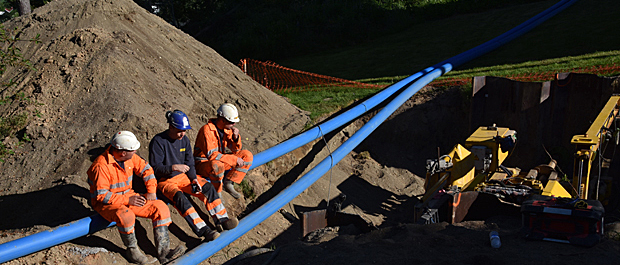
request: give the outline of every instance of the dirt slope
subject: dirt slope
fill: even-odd
[[[23,71],[17,68],[7,72],[3,78],[17,80],[17,85],[3,91],[3,98],[23,90],[36,104],[14,104],[2,107],[3,115],[20,113],[27,109],[37,109],[41,117],[31,114],[29,123],[23,132],[33,141],[15,149],[16,153],[3,164],[3,178],[11,178],[15,181],[2,181],[3,188],[14,191],[26,192],[50,187],[52,183],[67,175],[83,174],[90,163],[90,154],[93,149],[104,146],[114,132],[122,129],[135,132],[144,147],[152,136],[166,128],[164,114],[166,110],[181,109],[187,113],[195,129],[189,132],[191,140],[200,126],[213,116],[217,107],[223,102],[232,102],[239,107],[242,121],[238,124],[245,138],[246,148],[254,152],[261,151],[298,131],[308,120],[303,113],[280,97],[257,84],[215,52],[129,1],[55,1],[36,10],[31,16],[19,18],[6,24],[7,28],[17,27],[23,29],[22,40],[41,34],[40,43],[20,42],[26,58],[33,62],[36,71]],[[146,158],[147,148],[141,148],[139,154]],[[15,139],[5,139],[9,144]],[[15,191],[14,186],[22,186]]]
[[[10,240],[12,235],[23,236],[24,231],[32,232],[72,221],[93,214],[86,202],[89,197],[85,173],[93,158],[100,153],[112,134],[120,130],[129,130],[135,133],[143,146],[137,154],[148,159],[148,143],[153,136],[167,128],[164,117],[166,110],[180,109],[187,113],[194,130],[189,131],[189,137],[193,141],[198,128],[215,115],[216,107],[225,102],[235,103],[240,111],[241,121],[238,125],[244,138],[244,148],[256,153],[274,145],[302,129],[309,119],[305,113],[252,80],[214,51],[128,0],[61,0],[51,2],[25,17],[20,17],[4,24],[7,29],[17,28],[24,31],[18,36],[24,41],[41,34],[38,43],[26,41],[17,44],[36,70],[9,68],[2,78],[2,82],[15,81],[16,85],[1,90],[0,97],[5,98],[23,94],[29,98],[0,106],[0,112],[4,118],[25,113],[29,121],[10,137],[0,140],[15,151],[0,166],[0,226],[2,242]],[[118,245],[120,241],[111,233],[100,237],[113,237],[111,241]]]

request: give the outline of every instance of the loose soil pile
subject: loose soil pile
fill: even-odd
[[[166,128],[164,112],[179,108],[188,114],[194,130],[189,131],[190,140],[194,140],[198,128],[214,115],[216,107],[225,101],[239,106],[241,117],[240,128],[246,149],[257,153],[282,141],[301,130],[309,120],[305,114],[282,98],[259,85],[214,51],[128,0],[58,0],[36,9],[32,15],[18,18],[6,23],[5,28],[22,28],[21,39],[28,39],[40,34],[40,43],[22,42],[18,45],[37,70],[9,69],[1,80],[13,79],[17,85],[2,90],[2,99],[24,92],[32,98],[0,106],[2,117],[27,113],[28,123],[2,142],[16,152],[5,159],[0,177],[0,242],[7,242],[91,215],[86,170],[108,142],[112,134],[120,130],[132,130],[143,144],[138,155],[148,158],[148,140]],[[459,264],[524,263],[581,264],[589,261],[598,264],[610,264],[618,260],[620,247],[617,241],[607,240],[591,249],[560,244],[526,241],[516,235],[520,222],[514,218],[498,217],[484,221],[472,221],[454,225],[440,224],[425,226],[410,224],[413,219],[413,206],[423,192],[421,175],[427,158],[436,156],[436,147],[446,150],[469,135],[468,131],[454,128],[468,128],[467,109],[462,93],[452,89],[440,91],[429,88],[411,99],[354,152],[342,160],[336,167],[290,203],[278,212],[202,264],[221,264],[248,250],[265,247],[278,251],[242,260],[239,264],[261,264],[271,258],[271,264],[327,264],[349,262],[364,264]],[[251,171],[246,178],[258,197],[238,200],[223,194],[229,212],[242,218],[285,188],[325,158],[372,116],[366,116],[283,157]],[[10,261],[5,264],[125,264],[124,247],[115,227]],[[344,212],[358,215],[380,229],[365,234],[350,226],[327,228],[313,233],[302,241],[299,219],[301,212],[327,207],[327,203],[341,194],[347,197],[342,206]],[[171,206],[173,216],[171,245],[185,244],[191,249],[202,243]],[[140,219],[136,228],[140,247],[149,255],[155,255],[150,221]],[[487,235],[490,229],[499,229],[504,245],[498,251],[490,248]]]

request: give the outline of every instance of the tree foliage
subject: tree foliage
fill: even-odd
[[[353,45],[398,32],[410,27],[413,23],[466,13],[477,12],[488,9],[527,2],[535,2],[543,0],[515,0],[511,1],[489,0],[468,1],[464,0],[188,0],[184,1],[163,0],[156,2],[149,0],[133,0],[138,4],[150,10],[212,48],[232,62],[248,57],[261,60],[274,60],[341,47]]]

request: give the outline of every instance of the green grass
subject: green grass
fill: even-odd
[[[355,88],[329,87],[324,89],[295,92],[280,92],[277,93],[290,99],[291,103],[302,109],[310,112],[310,118],[314,121],[324,116],[335,112],[344,107],[349,105],[355,101],[375,93],[381,89]]]
[[[357,81],[379,84],[390,85],[414,73],[481,44],[509,30],[558,2],[554,0],[512,6],[475,14],[457,15],[446,19],[429,21],[415,26],[405,31],[353,47],[345,48],[278,61],[281,65],[295,69]],[[620,34],[615,34],[620,25],[620,1],[603,0],[578,1],[572,6],[521,37],[491,52],[473,60],[437,79],[456,78],[466,78],[483,75],[500,76],[512,76],[529,73],[561,71],[577,68],[620,63]],[[358,100],[378,91],[370,89],[350,89],[333,87],[319,91],[305,92],[284,92],[278,93],[291,99],[291,103],[311,113],[312,121],[343,108]]]
[[[599,52],[577,56],[571,56],[559,58],[555,58],[537,61],[530,61],[517,64],[508,64],[484,67],[479,67],[468,69],[452,71],[436,79],[441,80],[453,78],[468,78],[476,76],[493,76],[508,77],[526,74],[532,74],[548,72],[560,72],[574,69],[587,68],[598,66],[603,66],[615,64],[620,64],[620,49],[613,51]],[[397,76],[393,77],[387,77],[363,80],[369,82],[380,84],[387,84],[392,83],[392,80],[400,80],[408,76]],[[616,75],[620,73],[612,73],[610,74],[599,74],[603,76]],[[550,81],[548,80],[538,80],[541,81]]]
[[[250,199],[248,200],[253,200],[256,196],[255,192],[246,180],[241,180],[243,181],[239,184],[241,188],[245,198]]]
[[[616,64],[620,64],[620,50],[614,51],[600,52],[578,56],[572,56],[535,61],[530,61],[518,64],[509,64],[460,70],[450,72],[443,76],[435,80],[441,80],[453,78],[470,78],[476,76],[494,76],[507,77],[548,72],[562,72],[567,70]],[[290,99],[291,103],[304,110],[309,111],[313,123],[322,118],[350,105],[354,102],[371,95],[382,89],[354,88],[332,87],[328,87],[320,90],[314,90],[290,92],[279,92],[277,93]],[[358,80],[358,81],[376,84],[390,85],[409,76],[389,76],[391,77],[373,78]],[[462,87],[464,94],[471,94],[471,83]],[[617,72],[606,75],[618,75],[619,73]],[[549,81],[547,80],[537,80],[540,81]]]
[[[320,53],[275,61],[282,66],[309,72],[353,80],[394,76],[407,76],[479,45],[513,28],[558,2],[557,0],[546,1],[512,6],[474,14],[456,15],[445,19],[429,21],[414,25],[410,29],[356,46],[326,51]],[[578,1],[569,8],[517,39],[454,70],[459,70],[508,64],[519,64],[528,62],[618,50],[620,46],[620,34],[616,34],[620,24],[620,1],[610,0]]]
[[[470,78],[476,76],[494,76],[507,77],[548,72],[563,72],[567,70],[616,64],[620,64],[620,50],[614,51],[600,52],[578,56],[572,56],[535,61],[530,61],[517,64],[508,64],[453,71],[435,80],[441,80],[453,78]],[[322,118],[350,105],[354,102],[371,95],[382,89],[354,88],[332,87],[328,87],[320,90],[314,90],[290,92],[279,92],[277,93],[290,99],[291,103],[302,109],[310,112],[310,117],[314,123]],[[363,82],[383,85],[387,86],[409,76],[395,76],[357,80]],[[471,83],[462,87],[464,94],[471,94]],[[606,75],[618,75],[619,73],[617,72]],[[540,81],[549,81],[547,80],[537,80]]]
[[[12,135],[17,129],[23,128],[25,125],[27,121],[28,117],[26,113],[21,113],[21,114],[10,116],[6,118],[1,118],[0,121],[0,136],[3,139],[8,136]]]

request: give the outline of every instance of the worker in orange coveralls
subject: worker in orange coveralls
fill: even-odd
[[[194,157],[196,161],[196,168],[197,174],[209,177],[213,185],[220,194],[223,188],[236,199],[242,197],[234,188],[233,182],[238,184],[242,181],[249,169],[253,160],[253,156],[251,152],[247,150],[241,150],[242,146],[239,129],[234,126],[239,120],[237,108],[228,102],[220,106],[217,111],[217,117],[209,120],[207,124],[200,128],[196,139],[194,151]],[[225,152],[228,147],[230,153]]]
[[[229,230],[237,226],[238,222],[237,218],[229,218],[223,203],[211,183],[201,176],[196,174],[190,139],[186,135],[187,130],[191,129],[187,115],[179,110],[165,112],[169,126],[167,130],[156,135],[151,141],[149,147],[149,161],[153,168],[158,181],[158,189],[168,198],[190,226],[197,236],[204,237],[207,242],[213,240],[220,236],[218,232],[212,230],[199,215],[184,193],[190,194],[198,198],[204,203],[207,210],[212,217],[216,225],[221,225],[223,230]]]
[[[109,146],[104,153],[97,157],[87,172],[91,196],[92,206],[102,217],[111,222],[115,222],[123,242],[127,248],[127,256],[130,262],[141,264],[150,264],[158,260],[148,258],[138,247],[134,229],[136,217],[144,217],[152,220],[158,259],[163,264],[183,254],[186,250],[186,246],[180,246],[171,251],[169,247],[170,242],[168,228],[171,223],[169,208],[164,202],[156,199],[156,188],[157,184],[153,170],[149,164],[139,156],[135,154],[140,144],[134,134],[128,131],[120,131],[113,136]],[[142,178],[147,189],[147,193],[143,195],[136,193],[132,188],[132,181],[134,175]]]

